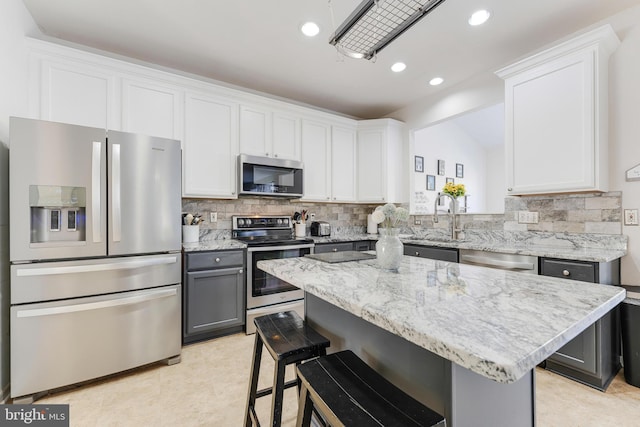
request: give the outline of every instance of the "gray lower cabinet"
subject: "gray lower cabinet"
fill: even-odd
[[[448,248],[410,244],[404,244],[404,255],[426,258],[444,261],[455,262],[459,262],[459,256],[458,249],[452,248]]]
[[[183,344],[193,342],[242,331],[245,323],[245,308],[246,304],[245,283],[245,257],[243,249],[229,251],[214,251],[185,253],[185,262],[183,302]]]
[[[343,251],[350,251],[354,250],[354,242],[350,241],[348,242],[325,243],[317,244],[315,245],[314,252],[317,253],[340,252]]]
[[[370,240],[364,240],[362,241],[357,241],[353,242],[353,249],[351,250],[358,251],[362,251],[375,250],[375,247],[376,241]]]
[[[617,308],[604,316],[546,360],[545,368],[561,374],[601,390],[605,389],[616,374],[620,368],[620,348],[618,312]],[[540,258],[540,274],[549,276],[609,285],[616,285],[620,283],[620,260],[604,263],[565,260],[548,258]]]

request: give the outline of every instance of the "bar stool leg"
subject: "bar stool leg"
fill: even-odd
[[[282,361],[276,361],[276,364],[274,372],[274,383],[272,397],[272,410],[271,427],[281,427],[281,422],[283,401],[284,383],[285,372],[286,364]]]
[[[296,427],[309,427],[311,422],[311,418],[313,407],[313,403],[311,399],[307,388],[302,383],[300,391],[298,413]]]
[[[255,413],[255,405],[257,388],[262,354],[263,344],[259,334],[255,334],[256,338],[254,342],[254,355],[251,369],[250,378],[251,378],[248,392],[246,413],[244,427],[250,427],[253,425],[252,418],[252,411],[254,417],[258,418]]]

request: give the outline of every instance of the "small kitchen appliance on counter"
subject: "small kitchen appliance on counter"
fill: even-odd
[[[330,236],[331,232],[331,227],[329,223],[324,221],[314,221],[311,225],[311,235],[314,236]]]

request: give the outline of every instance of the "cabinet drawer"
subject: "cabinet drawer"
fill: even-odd
[[[542,275],[590,282],[597,283],[597,268],[596,263],[581,261],[572,261],[541,258],[540,273]]]
[[[317,253],[337,252],[342,251],[349,251],[353,250],[353,242],[345,242],[343,243],[316,244],[314,252]]]
[[[186,261],[186,269],[190,271],[202,269],[225,268],[235,266],[242,266],[244,259],[244,252],[241,250],[237,250],[233,251],[218,251],[191,253],[187,254]]]
[[[358,251],[366,251],[375,249],[375,242],[367,241],[358,241],[353,243],[353,250]],[[373,243],[373,248],[371,244],[371,243]]]
[[[432,247],[416,245],[412,245],[404,244],[404,255],[426,258],[452,262],[458,262],[458,250],[456,249],[448,248]]]

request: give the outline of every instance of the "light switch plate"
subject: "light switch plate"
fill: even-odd
[[[624,225],[639,225],[638,216],[638,209],[625,209],[624,212]]]
[[[216,222],[217,222],[217,212],[210,212],[210,221],[211,223]]]

